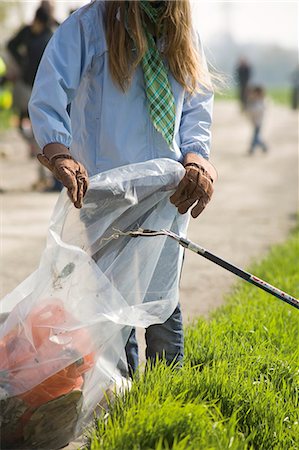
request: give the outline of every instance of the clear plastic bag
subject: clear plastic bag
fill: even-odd
[[[132,327],[146,327],[155,323],[163,323],[171,314],[178,302],[178,288],[182,259],[182,250],[177,243],[165,237],[132,238],[127,236],[111,239],[116,230],[126,231],[141,227],[145,229],[169,229],[182,235],[186,234],[188,215],[180,215],[168,199],[185,172],[181,164],[169,159],[158,159],[111,170],[93,177],[81,211],[73,207],[64,190],[60,195],[51,220],[46,248],[42,255],[39,268],[0,302],[0,312],[9,314],[0,328],[0,365],[1,441],[5,448],[18,444],[18,448],[59,448],[81,433],[108,387],[120,378],[119,367],[127,367],[124,348]]]

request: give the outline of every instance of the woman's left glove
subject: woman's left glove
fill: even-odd
[[[83,199],[88,187],[88,175],[86,170],[83,165],[75,160],[71,155],[68,149],[62,145],[57,143],[47,144],[43,150],[43,153],[38,154],[37,157],[40,163],[49,169],[53,174],[67,189],[70,198],[76,208],[81,208],[82,206]]]
[[[210,200],[214,190],[213,185],[217,178],[217,173],[215,168],[209,161],[198,155],[194,154],[187,154],[184,161],[184,166],[186,170],[185,174],[178,186],[176,191],[170,198],[171,203],[175,205],[178,209],[179,213],[184,214],[195,204],[191,212],[192,217],[195,218],[199,216]]]

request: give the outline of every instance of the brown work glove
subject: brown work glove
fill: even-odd
[[[186,170],[185,174],[178,186],[176,191],[170,198],[171,203],[175,205],[178,209],[179,213],[185,214],[191,206],[195,204],[191,212],[192,217],[195,218],[199,216],[210,200],[214,191],[213,186],[214,181],[217,179],[217,173],[213,165],[208,161],[199,155],[188,153],[184,160],[184,166]]]
[[[63,144],[53,143],[45,146],[42,153],[38,154],[37,157],[40,163],[49,169],[53,174],[67,189],[70,198],[76,208],[81,208],[83,199],[88,187],[88,175],[83,165],[75,160],[71,155],[68,149]]]

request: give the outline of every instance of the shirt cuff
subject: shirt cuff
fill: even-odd
[[[72,139],[70,135],[65,133],[62,133],[54,131],[51,135],[45,135],[41,137],[38,141],[38,143],[41,149],[42,149],[47,145],[53,143],[61,144],[62,145],[69,149],[71,147]]]
[[[203,148],[201,144],[196,142],[195,143],[189,144],[182,146],[181,147],[181,152],[184,157],[187,153],[194,153],[199,155],[206,159],[209,159],[210,152],[205,148]]]

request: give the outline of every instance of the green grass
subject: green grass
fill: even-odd
[[[273,101],[282,105],[290,107],[291,103],[291,89],[289,88],[272,88],[267,91],[269,96]]]
[[[275,450],[294,450],[299,448],[298,403],[298,362],[299,358],[298,341],[298,310],[247,283],[239,282],[224,306],[216,311],[209,320],[200,319],[186,330],[185,363],[182,369],[171,368],[162,363],[142,374],[134,381],[131,391],[116,399],[106,420],[98,420],[88,449],[131,450],[143,449],[208,450],[240,449]],[[298,256],[299,252],[299,233],[297,229],[284,245],[275,247],[264,261],[251,268],[252,272],[293,295],[299,292]]]
[[[290,88],[268,88],[266,92],[268,97],[274,102],[281,105],[285,106],[290,107],[291,103],[291,92]],[[236,89],[229,89],[215,94],[215,100],[218,101],[238,100],[238,94]]]
[[[216,92],[215,95],[215,101],[219,101],[238,100],[238,95],[237,90],[231,89],[227,89],[225,90]]]

